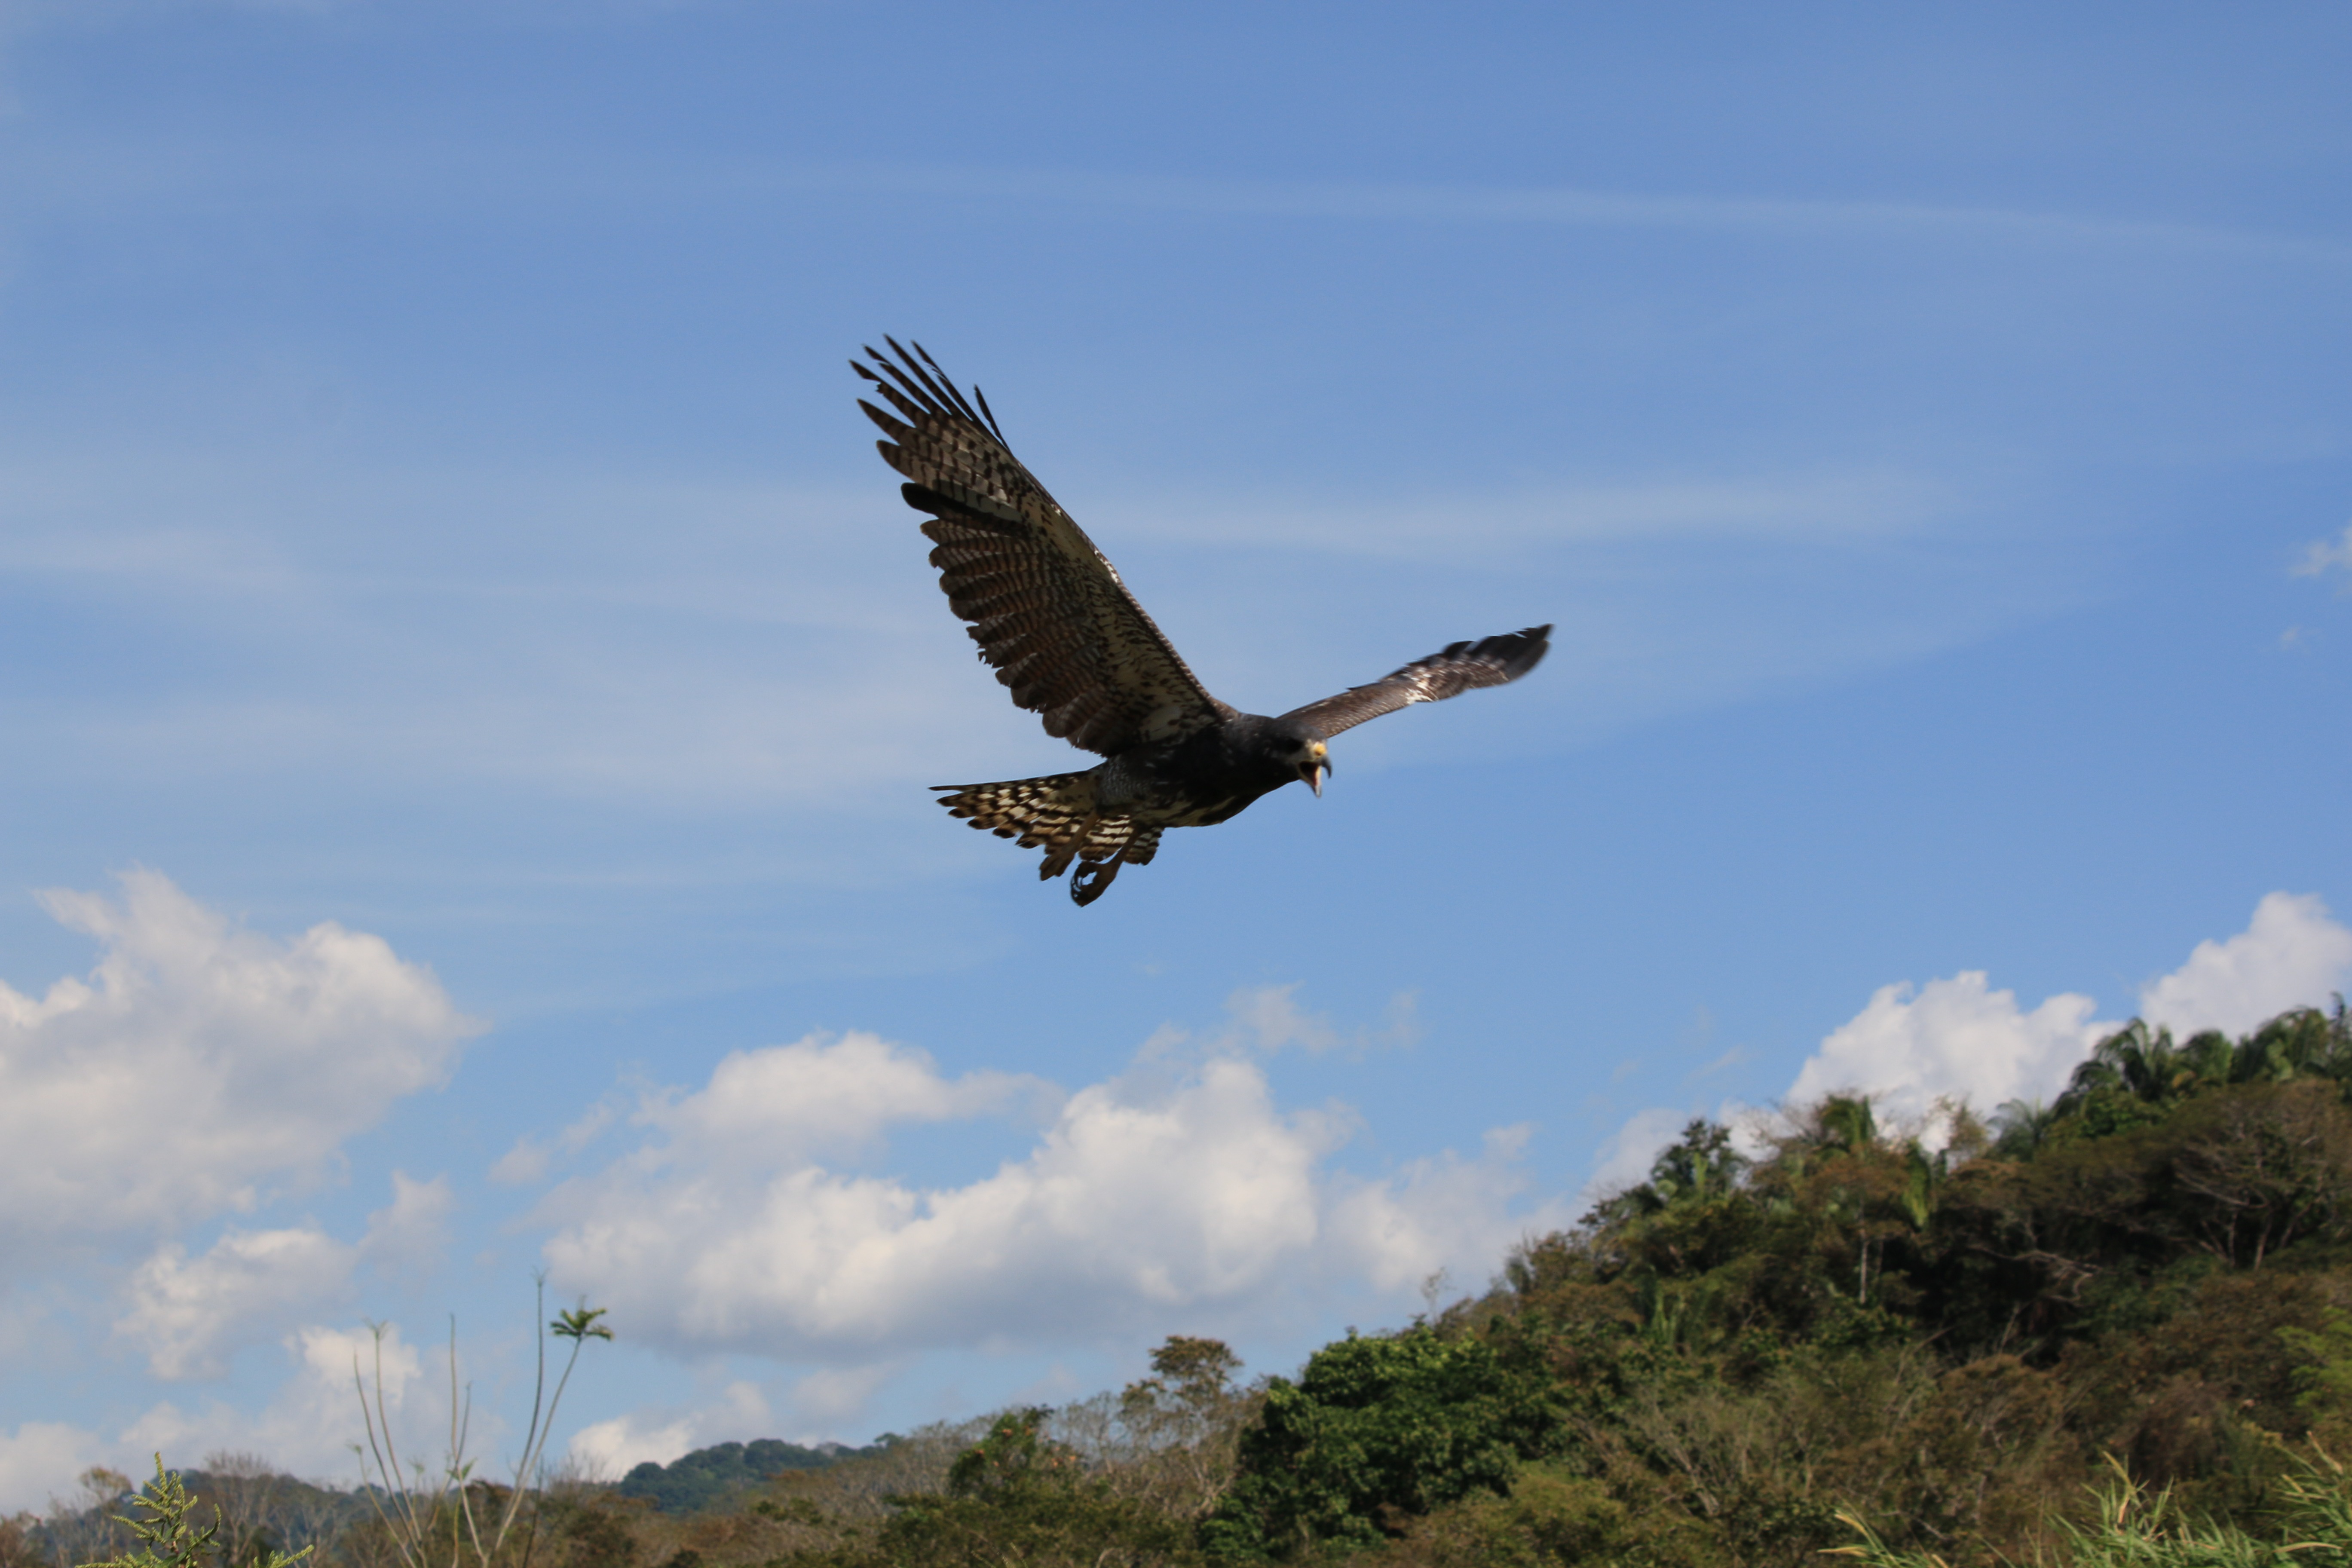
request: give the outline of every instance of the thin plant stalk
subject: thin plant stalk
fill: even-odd
[[[486,1566],[508,1541],[527,1500],[533,1503],[524,1560],[526,1568],[535,1549],[543,1455],[563,1393],[587,1339],[612,1340],[612,1331],[597,1322],[606,1310],[583,1307],[560,1312],[556,1319],[546,1322],[539,1334],[533,1405],[522,1452],[515,1467],[514,1481],[487,1548],[482,1542],[469,1494],[460,1492],[460,1508],[478,1561]],[[551,1396],[547,1394],[545,1381],[547,1339],[550,1334],[572,1341],[572,1347]],[[544,1310],[544,1276],[538,1279],[537,1305]]]
[[[544,1453],[562,1395],[587,1339],[612,1340],[613,1331],[597,1321],[605,1311],[583,1305],[548,1321],[539,1333],[533,1405],[512,1487],[486,1534],[468,1484],[475,1464],[466,1457],[470,1435],[470,1387],[460,1383],[455,1321],[451,1321],[449,1352],[450,1425],[446,1458],[436,1483],[427,1489],[425,1466],[413,1461],[414,1483],[404,1481],[389,1417],[382,1368],[383,1325],[373,1325],[375,1357],[373,1399],[354,1355],[354,1380],[369,1439],[362,1457],[362,1479],[379,1519],[393,1540],[404,1568],[435,1568],[439,1550],[433,1542],[441,1512],[447,1506],[450,1531],[448,1568],[465,1568],[469,1551],[476,1568],[488,1568],[511,1536],[527,1500],[532,1504],[522,1567],[527,1568],[535,1549]],[[573,1343],[551,1395],[546,1386],[546,1339],[551,1332]],[[540,1278],[537,1306],[544,1310],[544,1277]],[[380,1485],[369,1480],[370,1460]]]

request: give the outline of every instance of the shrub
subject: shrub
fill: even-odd
[[[213,1523],[200,1528],[191,1521],[197,1501],[186,1491],[177,1473],[165,1471],[159,1454],[155,1456],[156,1479],[150,1488],[131,1500],[132,1507],[145,1517],[115,1516],[142,1545],[140,1551],[82,1566],[86,1568],[211,1568],[217,1558],[225,1568],[235,1568],[227,1552],[216,1545],[221,1519],[215,1506]],[[289,1568],[311,1553],[307,1547],[290,1555],[272,1551],[253,1559],[257,1568]]]
[[[1447,1339],[1423,1325],[1391,1338],[1350,1337],[1316,1352],[1295,1384],[1277,1378],[1268,1387],[1259,1421],[1241,1438],[1237,1482],[1202,1529],[1203,1542],[1222,1556],[1285,1555],[1315,1542],[1371,1543],[1402,1531],[1405,1519],[1481,1489],[1505,1495],[1520,1461],[1541,1453],[1557,1424],[1538,1384],[1507,1368],[1492,1347],[1475,1339]]]

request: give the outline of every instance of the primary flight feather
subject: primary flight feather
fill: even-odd
[[[1414,702],[1441,700],[1476,687],[1504,684],[1532,669],[1547,651],[1549,625],[1452,645],[1381,679],[1273,717],[1243,713],[1209,694],[1086,534],[1010,451],[983,397],[966,398],[918,342],[911,353],[887,337],[893,355],[865,350],[873,363],[851,363],[895,413],[858,402],[887,438],[877,444],[885,460],[904,476],[907,503],[931,519],[922,525],[950,603],[1018,706],[1040,713],[1047,732],[1108,759],[1089,771],[992,784],[938,787],[950,814],[1045,853],[1040,876],[1050,880],[1073,868],[1070,896],[1082,907],[1101,895],[1123,866],[1148,864],[1165,828],[1221,823],[1287,782],[1306,782],[1318,796],[1330,768],[1327,742],[1341,731]]]

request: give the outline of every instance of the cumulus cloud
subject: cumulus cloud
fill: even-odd
[[[327,921],[286,942],[247,931],[187,896],[163,875],[141,868],[123,875],[120,902],[92,893],[48,892],[42,901],[56,919],[101,943],[102,957],[89,979],[61,978],[37,1000],[0,984],[0,1184],[11,1196],[0,1217],[0,1240],[21,1262],[31,1249],[129,1232],[156,1232],[257,1205],[268,1186],[316,1177],[346,1138],[375,1123],[397,1099],[442,1081],[476,1024],[458,1013],[427,969],[400,960],[382,939]]]
[[[966,1342],[1017,1328],[1044,1334],[1089,1323],[1109,1304],[1183,1302],[1230,1291],[1315,1240],[1314,1165],[1342,1139],[1321,1115],[1279,1116],[1255,1066],[1227,1058],[1164,1094],[1131,1096],[1125,1085],[1098,1085],[1074,1096],[1032,1154],[967,1187],[924,1192],[888,1178],[841,1175],[804,1160],[715,1162],[692,1144],[671,1142],[564,1194],[555,1209],[571,1219],[545,1250],[556,1276],[682,1342],[709,1347],[871,1350]],[[802,1104],[782,1120],[789,1133],[813,1109]]]
[[[347,1293],[357,1249],[308,1226],[255,1232],[229,1231],[204,1254],[191,1259],[178,1244],[166,1245],[142,1265],[131,1281],[131,1310],[114,1324],[117,1332],[147,1347],[151,1372],[166,1380],[219,1377],[226,1371],[225,1355],[239,1339],[238,1331],[257,1319],[283,1312],[299,1314]]]
[[[1985,972],[1970,971],[1916,986],[1902,982],[1879,988],[1861,1013],[1832,1033],[1802,1065],[1785,1099],[1799,1105],[1841,1090],[1871,1094],[1885,1118],[1920,1122],[1934,1141],[1938,1101],[1966,1101],[1984,1110],[2013,1099],[2048,1100],[2063,1089],[2073,1070],[2121,1022],[2097,1020],[2092,997],[2061,993],[2026,1010],[2011,990],[1992,990]],[[2335,921],[2318,897],[2279,891],[2261,900],[2245,931],[2224,941],[2200,942],[2181,966],[2140,988],[2138,1016],[2181,1037],[2208,1027],[2240,1036],[2289,1008],[2320,1005],[2352,981],[2352,931]],[[1664,1108],[1639,1112],[1601,1150],[1588,1195],[1620,1190],[1643,1181],[1656,1154],[1677,1136],[1689,1113]],[[1727,1103],[1716,1115],[1757,1139],[1757,1128],[1744,1108]]]
[[[2027,1012],[2011,990],[1991,991],[1985,972],[1966,972],[1948,979],[1932,980],[1916,990],[1907,983],[1882,986],[1860,1015],[1830,1035],[1801,1068],[1788,1098],[1801,1103],[1836,1090],[1855,1089],[1876,1097],[1881,1106],[1896,1116],[1923,1116],[1943,1097],[1990,1107],[2013,1098],[2047,1098],[2062,1088],[2068,1073],[2116,1023],[2095,1020],[2095,1003],[2086,995],[2062,993]]]
[[[717,1405],[679,1414],[658,1410],[632,1412],[583,1427],[571,1439],[566,1452],[591,1479],[619,1479],[638,1464],[649,1461],[665,1465],[694,1449],[720,1442],[746,1440],[770,1435],[774,1424],[767,1400],[758,1385],[744,1380],[729,1384]]]
[[[1593,1173],[1584,1187],[1584,1200],[1589,1202],[1634,1187],[1644,1182],[1658,1154],[1674,1142],[1691,1118],[1690,1113],[1671,1108],[1649,1108],[1634,1114],[1595,1152]]]
[[[78,1475],[93,1465],[104,1465],[134,1477],[150,1473],[152,1454],[192,1457],[219,1451],[258,1453],[290,1473],[324,1479],[352,1474],[351,1442],[360,1424],[352,1377],[355,1360],[373,1381],[379,1345],[369,1328],[302,1327],[283,1338],[290,1374],[261,1411],[245,1412],[217,1402],[194,1411],[168,1401],[153,1405],[120,1432],[110,1435],[62,1424],[28,1422],[0,1436],[0,1512],[40,1507],[48,1498],[70,1496]],[[404,1453],[434,1455],[436,1437],[446,1437],[446,1410],[416,1348],[405,1342],[397,1325],[389,1325],[380,1343],[385,1406]]]
[[[2331,994],[2352,987],[2352,931],[2333,921],[2319,897],[2276,891],[2262,899],[2246,931],[2223,942],[2201,942],[2183,966],[2142,988],[2140,1016],[2183,1037],[2208,1028],[2240,1036],[2289,1008],[2324,1004]]]
[[[251,1414],[217,1402],[193,1412],[169,1401],[154,1405],[134,1422],[114,1446],[121,1464],[141,1461],[152,1453],[195,1455],[222,1450],[261,1454],[290,1474],[323,1477],[348,1472],[354,1462],[351,1446],[362,1425],[353,1378],[354,1363],[373,1388],[380,1362],[385,1409],[404,1454],[436,1455],[436,1443],[446,1444],[447,1408],[436,1389],[446,1387],[446,1363],[431,1379],[418,1348],[406,1342],[397,1324],[385,1325],[380,1341],[368,1326],[343,1328],[313,1324],[298,1329],[281,1341],[292,1372],[263,1410]]]
[[[946,1080],[925,1053],[890,1044],[868,1033],[853,1032],[829,1043],[814,1036],[790,1046],[731,1053],[718,1065],[706,1089],[693,1094],[667,1093],[641,1112],[641,1119],[663,1130],[677,1144],[691,1144],[708,1158],[803,1159],[862,1152],[893,1124],[962,1121],[1034,1106],[1048,1110],[1057,1095],[1043,1079],[985,1070]]]
[[[68,1500],[76,1478],[88,1468],[114,1458],[113,1447],[95,1432],[60,1423],[27,1421],[12,1433],[0,1432],[0,1512],[37,1509],[50,1499]]]
[[[1517,1231],[1507,1215],[1518,1134],[1498,1136],[1476,1159],[1438,1158],[1377,1183],[1349,1179],[1328,1166],[1353,1129],[1344,1111],[1277,1110],[1260,1066],[1239,1053],[1178,1051],[1162,1032],[1127,1075],[1062,1098],[1027,1154],[966,1185],[922,1190],[893,1177],[841,1173],[818,1162],[821,1152],[869,1142],[891,1124],[978,1115],[1045,1094],[1034,1082],[982,1074],[948,1081],[920,1055],[865,1036],[807,1042],[722,1063],[706,1089],[656,1096],[641,1117],[656,1136],[599,1173],[559,1186],[543,1210],[559,1226],[544,1252],[555,1277],[677,1347],[867,1361],[920,1348],[1013,1343],[1155,1321],[1172,1311],[1244,1302],[1299,1279],[1339,1276],[1390,1289],[1454,1262],[1484,1265]]]
[[[1467,1159],[1452,1152],[1414,1162],[1385,1183],[1340,1184],[1328,1203],[1328,1231],[1336,1256],[1378,1289],[1396,1291],[1468,1266],[1484,1270],[1523,1236],[1556,1229],[1571,1216],[1554,1204],[1514,1215],[1511,1205],[1526,1185],[1517,1163],[1533,1128],[1521,1124],[1487,1131],[1480,1158]]]
[[[457,1202],[446,1175],[421,1183],[396,1170],[393,1173],[394,1204],[373,1214],[360,1252],[377,1271],[410,1278],[438,1264],[446,1238],[446,1222]]]
[[[138,1268],[126,1289],[131,1309],[113,1325],[117,1334],[144,1346],[153,1375],[170,1381],[224,1376],[229,1354],[353,1293],[355,1267],[364,1258],[383,1269],[413,1273],[436,1260],[453,1197],[446,1179],[419,1183],[395,1171],[394,1204],[372,1215],[367,1234],[356,1246],[339,1241],[313,1225],[261,1231],[227,1230],[207,1251],[192,1258],[177,1242],[164,1245]]]
[[[1983,972],[1966,972],[1913,990],[1907,984],[1883,987],[1861,1014],[1828,1037],[1801,1070],[1787,1097],[1799,1103],[1840,1089],[1868,1091],[1896,1116],[1924,1116],[1942,1096],[1988,1107],[2013,1098],[2047,1099],[2055,1094],[2100,1038],[2122,1026],[2095,1018],[2095,1005],[2089,996],[2062,993],[2025,1011],[2011,991],[1991,991]],[[2179,968],[2144,985],[2137,999],[2139,1016],[2184,1036],[2207,1027],[2241,1035],[2288,1008],[2322,1004],[2352,975],[2352,931],[2334,921],[2317,896],[2273,892],[2260,900],[2247,930],[2224,941],[2201,942]]]

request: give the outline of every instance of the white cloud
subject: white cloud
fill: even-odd
[[[130,1284],[132,1309],[114,1324],[117,1333],[146,1346],[152,1373],[165,1380],[219,1377],[226,1372],[225,1357],[240,1338],[239,1331],[257,1319],[283,1314],[299,1315],[346,1294],[358,1249],[308,1226],[255,1232],[230,1231],[204,1254],[191,1260],[181,1245],[167,1244],[141,1266]]]
[[[1336,1253],[1377,1288],[1391,1291],[1418,1287],[1433,1276],[1468,1270],[1467,1278],[1487,1271],[1522,1237],[1556,1229],[1573,1216],[1557,1204],[1514,1215],[1509,1205],[1526,1187],[1517,1163],[1532,1130],[1524,1124],[1488,1131],[1480,1159],[1466,1159],[1451,1152],[1412,1163],[1390,1181],[1342,1185],[1329,1206],[1328,1230]]]
[[[231,1229],[194,1259],[179,1243],[165,1244],[139,1267],[127,1286],[131,1306],[112,1326],[118,1335],[144,1346],[153,1375],[170,1381],[220,1377],[227,1372],[226,1358],[243,1345],[271,1337],[302,1318],[351,1297],[355,1268],[363,1258],[381,1269],[415,1274],[436,1260],[444,1225],[454,1200],[446,1178],[419,1183],[395,1171],[394,1203],[372,1215],[367,1234],[359,1245],[341,1243],[313,1225],[252,1232]]]
[[[1325,1015],[1307,1012],[1296,1002],[1297,983],[1240,988],[1226,998],[1227,1024],[1199,1041],[1187,1031],[1166,1025],[1147,1043],[1146,1053],[1156,1057],[1181,1047],[1200,1055],[1251,1051],[1266,1054],[1295,1047],[1311,1053],[1410,1046],[1419,1037],[1416,994],[1407,991],[1391,996],[1385,1023],[1379,1030],[1340,1031]]]
[[[1785,1099],[1801,1105],[1838,1090],[1857,1090],[1874,1097],[1883,1120],[1915,1121],[1937,1137],[1934,1113],[1938,1100],[1965,1100],[1983,1111],[2011,1099],[2050,1100],[2063,1089],[2074,1067],[2120,1023],[2095,1019],[2096,1003],[2085,994],[2060,994],[2026,1011],[2011,990],[1990,990],[1985,972],[1966,972],[1915,988],[1907,982],[1879,988],[1861,1013],[1830,1035],[1801,1067]],[[2138,993],[2139,1016],[2182,1037],[2208,1027],[2241,1036],[2287,1009],[2320,1004],[2352,983],[2352,931],[2332,920],[2319,898],[2279,891],[2261,900],[2246,931],[2221,942],[2201,942],[2179,968],[2149,983]],[[1601,1149],[1587,1194],[1596,1195],[1636,1184],[1687,1120],[1686,1112],[1654,1108],[1638,1113]],[[1716,1114],[1754,1143],[1759,1128],[1734,1104]]]
[[[1674,1142],[1691,1118],[1691,1113],[1671,1108],[1649,1108],[1630,1118],[1595,1153],[1593,1173],[1583,1188],[1583,1201],[1590,1202],[1638,1185],[1646,1180],[1658,1154]]]
[[[666,1094],[641,1111],[640,1120],[658,1127],[679,1145],[691,1145],[706,1158],[740,1156],[765,1162],[860,1152],[893,1124],[961,1121],[1033,1107],[1049,1111],[1057,1095],[1042,1079],[981,1070],[950,1081],[940,1077],[926,1053],[891,1044],[867,1033],[851,1032],[830,1043],[814,1035],[790,1046],[731,1053],[715,1068],[708,1089],[691,1095]]]
[[[543,1141],[526,1135],[520,1137],[514,1146],[494,1164],[488,1173],[491,1180],[503,1184],[529,1184],[543,1179],[554,1156],[577,1154],[616,1120],[617,1110],[609,1099],[599,1103],[551,1141]]]
[[[90,1467],[117,1458],[113,1448],[99,1434],[60,1423],[26,1421],[13,1434],[0,1433],[0,1514],[38,1509],[51,1499],[64,1500],[72,1493],[75,1479]]]
[[[192,1413],[169,1401],[153,1406],[123,1432],[114,1447],[118,1463],[149,1463],[148,1455],[196,1455],[221,1450],[259,1453],[288,1472],[307,1477],[355,1479],[352,1445],[364,1430],[353,1377],[355,1361],[373,1389],[380,1348],[384,1403],[403,1456],[436,1462],[446,1439],[446,1405],[435,1395],[436,1381],[425,1378],[424,1358],[394,1324],[385,1326],[380,1343],[367,1327],[306,1326],[285,1337],[283,1343],[294,1371],[262,1411],[249,1414],[219,1402]],[[476,1418],[476,1434],[490,1424]]]
[[[251,1414],[217,1402],[193,1412],[170,1402],[157,1404],[113,1436],[64,1424],[28,1422],[0,1436],[0,1514],[42,1506],[49,1498],[70,1495],[76,1477],[91,1465],[105,1465],[136,1478],[149,1474],[157,1452],[174,1468],[193,1461],[191,1457],[216,1451],[256,1452],[289,1473],[347,1484],[356,1478],[351,1445],[363,1429],[353,1382],[353,1357],[373,1381],[377,1346],[370,1329],[314,1326],[300,1328],[282,1341],[293,1373],[264,1408]],[[382,1338],[384,1399],[404,1456],[437,1461],[446,1432],[446,1409],[425,1374],[424,1359],[392,1324]]]
[[[2331,993],[2352,989],[2352,931],[2332,920],[2319,897],[2273,891],[2260,901],[2246,931],[2223,942],[2201,942],[2179,969],[2144,986],[2138,1001],[2142,1016],[2183,1037],[2211,1027],[2237,1036],[2293,1007],[2325,1005]]]
[[[1884,1116],[1921,1117],[1945,1096],[1987,1108],[2014,1098],[2047,1098],[2057,1092],[2074,1066],[2117,1024],[2095,1020],[2095,1004],[2089,996],[2062,993],[2030,1011],[2021,1009],[2013,991],[1991,991],[1984,972],[1968,972],[1914,989],[1907,982],[1877,990],[1862,1013],[1828,1037],[1801,1069],[1787,1096],[1800,1104],[1841,1089],[1859,1090],[1876,1097]]]
[[[1167,1094],[1129,1100],[1118,1084],[1093,1087],[1074,1097],[1032,1155],[968,1186],[924,1193],[887,1178],[844,1176],[785,1156],[763,1172],[747,1163],[736,1173],[705,1163],[698,1146],[675,1142],[561,1195],[569,1224],[546,1247],[555,1275],[663,1337],[701,1346],[869,1349],[975,1342],[997,1333],[1052,1333],[1137,1301],[1173,1304],[1230,1292],[1315,1240],[1314,1164],[1340,1141],[1323,1118],[1276,1115],[1255,1068],[1228,1058]],[[814,1108],[802,1105],[786,1120],[787,1137]]]
[[[1328,1050],[1340,1043],[1339,1034],[1324,1016],[1307,1013],[1296,1002],[1297,984],[1244,988],[1229,997],[1226,1005],[1235,1032],[1245,1032],[1260,1051],[1271,1052],[1293,1045],[1312,1052]],[[1160,1038],[1163,1045],[1171,1037],[1163,1033]]]
[[[663,1411],[635,1411],[583,1427],[572,1436],[566,1452],[593,1479],[620,1479],[637,1464],[648,1461],[666,1465],[691,1450],[721,1442],[745,1440],[771,1435],[773,1423],[767,1400],[756,1384],[741,1380],[729,1384],[717,1406],[675,1415]]]
[[[1968,972],[1914,989],[1907,984],[1882,987],[1861,1014],[1828,1037],[1802,1067],[1787,1097],[1800,1103],[1838,1089],[1863,1089],[1895,1116],[1923,1117],[1939,1097],[1964,1098],[1982,1109],[2012,1098],[2048,1099],[2062,1089],[2074,1067],[2120,1023],[2095,1019],[2095,1004],[2086,995],[2062,993],[2027,1012],[2010,991],[1992,991],[1983,972]],[[2273,892],[2260,901],[2246,931],[2225,941],[2200,942],[2182,966],[2141,988],[2139,1016],[2180,1036],[2211,1026],[2240,1035],[2292,1006],[2318,1005],[2352,977],[2352,931],[2333,921],[2316,896]]]
[[[625,1476],[638,1464],[647,1462],[667,1465],[697,1447],[696,1424],[689,1415],[664,1421],[658,1416],[633,1411],[584,1427],[574,1435],[566,1452],[597,1479]]]
[[[2347,523],[2339,539],[2333,542],[2325,540],[2313,542],[2308,546],[2304,559],[2292,569],[2294,575],[2320,576],[2331,570],[2339,568],[2352,574],[2352,523]],[[2347,587],[2352,591],[2352,581],[2347,581]]]
[[[0,985],[0,1185],[11,1197],[0,1218],[0,1240],[22,1261],[27,1248],[175,1227],[217,1213],[252,1208],[270,1185],[312,1179],[328,1168],[341,1141],[376,1122],[397,1099],[442,1081],[475,1023],[459,1014],[427,969],[401,961],[383,940],[327,921],[284,943],[245,930],[191,899],[162,875],[143,868],[122,875],[120,904],[90,893],[49,892],[42,902],[60,922],[100,940],[104,952],[89,980],[59,979],[37,1000]]]
[[[359,1251],[378,1270],[411,1279],[438,1263],[446,1239],[446,1224],[456,1205],[455,1195],[446,1175],[423,1183],[396,1169],[392,1175],[394,1193],[393,1205],[373,1213]]]
[[[729,1058],[701,1092],[661,1096],[640,1117],[661,1135],[595,1175],[559,1186],[542,1211],[560,1226],[544,1252],[559,1282],[587,1292],[646,1337],[676,1346],[864,1362],[914,1348],[1031,1343],[1078,1330],[1127,1329],[1206,1306],[1244,1305],[1311,1280],[1339,1278],[1392,1290],[1447,1264],[1484,1268],[1520,1226],[1507,1215],[1519,1133],[1498,1135],[1477,1161],[1440,1157],[1381,1183],[1349,1179],[1326,1168],[1352,1129],[1343,1111],[1280,1112],[1256,1062],[1221,1050],[1186,1059],[1163,1030],[1129,1075],[1069,1095],[1027,1154],[966,1185],[923,1190],[891,1177],[843,1174],[816,1163],[815,1151],[865,1144],[891,1124],[979,1115],[1041,1092],[1031,1081],[979,1074],[949,1082],[918,1054],[860,1035]]]
[[[890,1360],[874,1363],[819,1368],[794,1382],[789,1399],[793,1417],[808,1430],[830,1432],[863,1412],[875,1394],[907,1365],[903,1360]]]

